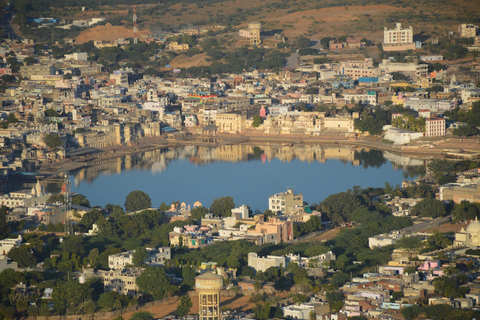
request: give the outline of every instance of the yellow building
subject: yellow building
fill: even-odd
[[[223,113],[221,114],[216,114],[215,120],[215,124],[218,128],[218,132],[231,133],[240,133],[245,129],[246,125],[247,116],[242,114]]]
[[[179,43],[175,41],[176,42],[171,42],[168,44],[168,48],[169,50],[180,51],[185,51],[190,49],[189,44],[185,44],[183,43],[179,44]]]

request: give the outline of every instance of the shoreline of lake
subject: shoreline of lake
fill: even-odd
[[[340,136],[313,137],[302,135],[268,135],[255,133],[253,134],[219,134],[212,136],[193,135],[187,138],[169,139],[162,137],[148,137],[140,139],[126,146],[117,145],[99,149],[91,150],[83,155],[78,155],[56,162],[42,166],[38,173],[48,176],[54,176],[84,167],[92,166],[105,161],[109,161],[121,156],[139,153],[167,147],[186,146],[212,146],[244,144],[253,145],[328,145],[374,149],[425,160],[432,158],[444,158],[448,156],[460,158],[478,158],[480,154],[480,144],[477,138],[470,138],[430,139],[416,142],[402,146],[386,143],[376,137],[369,136],[353,139]]]

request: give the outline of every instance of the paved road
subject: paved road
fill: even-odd
[[[296,52],[291,55],[291,56],[287,58],[287,63],[285,67],[285,69],[295,69],[298,63],[299,57],[299,56],[298,52]]]

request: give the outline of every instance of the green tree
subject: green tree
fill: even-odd
[[[51,108],[46,110],[45,111],[45,116],[48,117],[58,117],[59,115],[57,111]]]
[[[144,311],[140,311],[135,313],[130,318],[130,320],[153,320],[154,318],[152,313]]]
[[[55,194],[52,194],[47,201],[48,204],[53,204],[59,202],[61,203],[65,203],[65,196],[63,194],[59,193]]]
[[[292,298],[292,301],[297,304],[299,305],[303,303],[308,301],[308,297],[302,294],[294,294]]]
[[[214,216],[227,217],[231,216],[231,209],[235,208],[235,205],[232,197],[228,196],[224,197],[221,197],[213,200],[212,204],[210,205],[210,209]]]
[[[53,304],[56,311],[61,314],[78,314],[81,310],[85,301],[91,300],[91,295],[90,288],[85,284],[81,284],[76,280],[69,280],[68,282],[62,283],[58,285],[53,288],[52,299]]]
[[[86,197],[82,195],[78,195],[74,197],[73,196],[72,201],[71,199],[72,204],[81,206],[90,207],[90,204]]]
[[[297,47],[300,48],[308,48],[310,46],[311,40],[308,38],[304,37],[300,37],[297,42]]]
[[[410,307],[408,307],[402,308],[401,311],[402,316],[406,319],[404,320],[413,320],[417,318],[424,310],[424,308],[420,306],[414,305]]]
[[[133,212],[141,210],[150,208],[151,206],[151,200],[150,196],[146,193],[142,191],[138,190],[129,193],[126,198],[125,203],[125,208],[127,212]]]
[[[35,63],[35,58],[30,56],[26,57],[23,61],[25,65],[26,64],[28,66],[29,66]]]
[[[457,282],[454,278],[450,278],[445,276],[441,276],[443,277],[436,278],[433,282],[435,290],[435,294],[443,296],[449,298],[459,298],[464,296],[466,292],[467,288],[463,287],[459,287]]]
[[[44,136],[43,140],[46,145],[46,146],[55,151],[61,146],[63,145],[63,141],[62,140],[58,134],[48,134]]]
[[[206,214],[208,214],[208,209],[202,206],[200,206],[193,208],[191,211],[191,218],[195,220],[200,220],[205,217]]]
[[[87,230],[91,229],[93,224],[98,222],[97,221],[102,217],[103,217],[103,213],[99,210],[97,209],[93,209],[85,213],[81,219],[79,224],[86,230]]]
[[[162,299],[168,295],[174,293],[176,289],[175,287],[171,285],[169,280],[165,273],[164,268],[152,267],[147,267],[143,273],[136,278],[136,283],[140,291],[146,294],[150,295],[156,300]]]
[[[118,292],[110,291],[111,292],[106,292],[101,294],[98,300],[97,305],[102,311],[111,311],[117,309],[118,305],[122,306],[121,301],[120,303],[121,298],[120,294]]]
[[[453,130],[452,134],[456,136],[471,136],[479,134],[480,132],[476,127],[473,127],[468,125],[464,125],[458,127]]]
[[[187,295],[185,295],[180,298],[180,304],[178,305],[176,310],[177,316],[182,317],[186,316],[189,312],[193,305],[193,304],[189,296]]]
[[[253,124],[252,122],[253,127],[259,127],[263,122],[264,121],[263,118],[258,115],[254,115],[253,118]]]
[[[15,115],[14,113],[9,113],[7,118],[7,122],[10,123],[14,123],[18,122],[18,120]]]
[[[1,205],[0,208],[0,239],[3,239],[7,237],[10,233],[10,228],[8,224],[6,214],[7,216],[7,208],[5,205]]]
[[[456,204],[454,207],[452,211],[453,220],[456,221],[468,220],[472,220],[479,217],[480,213],[480,204],[476,203],[472,203],[468,201],[464,200],[460,204]]]
[[[338,311],[343,305],[343,295],[341,292],[335,291],[330,291],[332,292],[327,292],[326,297],[332,311],[333,312],[338,312]]]
[[[432,174],[432,175],[437,182],[444,176],[453,173],[454,169],[453,163],[447,160],[443,159],[444,160],[436,159],[432,159],[428,165],[428,169]]]
[[[162,202],[159,208],[159,211],[164,212],[168,211],[170,210],[170,206],[169,206],[164,202]],[[195,207],[192,211],[192,215],[193,214],[193,210],[195,210]]]
[[[265,319],[270,319],[270,316],[271,306],[269,303],[265,303],[263,304],[256,304],[254,308],[254,314],[256,319],[267,320]]]
[[[436,218],[445,216],[447,213],[445,205],[443,201],[438,200],[429,198],[425,198],[416,204],[413,208],[412,213],[416,216],[431,217]]]
[[[133,257],[133,263],[135,267],[141,267],[145,266],[145,262],[148,258],[148,253],[146,249],[142,247],[137,249],[136,249],[134,254]]]
[[[183,266],[182,271],[183,284],[191,288],[193,288],[193,287],[195,283],[195,277],[196,275],[195,268],[191,266],[189,264],[185,266]]]
[[[32,254],[31,250],[24,245],[21,246],[17,248],[13,248],[8,252],[7,257],[18,263],[18,266],[21,268],[29,267],[33,267],[37,265],[37,260],[33,254]]]
[[[322,211],[325,212],[332,222],[339,224],[350,220],[350,213],[361,206],[361,202],[355,195],[345,192],[334,194],[327,197],[321,204]]]
[[[444,234],[440,232],[435,230],[431,236],[427,238],[427,247],[425,250],[426,252],[445,248],[451,245],[452,245],[452,241]]]

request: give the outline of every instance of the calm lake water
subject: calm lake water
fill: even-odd
[[[195,147],[167,148],[116,158],[93,167],[81,169],[70,173],[72,192],[83,194],[88,198],[91,204],[104,206],[109,203],[123,205],[127,194],[134,190],[142,190],[150,195],[154,207],[158,207],[162,202],[169,204],[173,201],[177,201],[192,205],[196,200],[208,207],[216,197],[232,196],[236,205],[248,204],[252,209],[263,211],[268,208],[268,196],[293,187],[296,193],[302,193],[305,201],[310,204],[320,202],[331,194],[344,191],[358,185],[362,187],[383,187],[387,181],[392,185],[401,184],[402,180],[415,178],[424,171],[424,161],[399,156],[376,150],[366,151],[358,148],[312,145],[314,146],[258,146],[235,145],[218,147]]]

